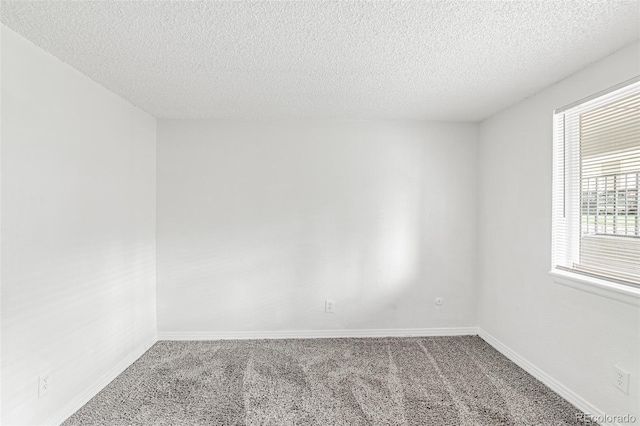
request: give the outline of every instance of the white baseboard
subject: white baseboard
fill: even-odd
[[[489,344],[528,373],[540,381],[580,410],[593,415],[603,417],[603,411],[594,406],[576,393],[568,388],[539,368],[505,345],[486,331],[478,327],[478,335]],[[601,423],[604,425],[609,423]]]
[[[477,335],[479,330],[475,327],[451,327],[449,328],[435,328],[387,329],[366,329],[344,330],[302,330],[280,331],[249,331],[227,332],[158,332],[158,340],[190,341],[197,340],[238,340],[261,339],[294,339],[317,338],[353,338],[376,337],[399,337],[422,336],[444,336]]]
[[[125,370],[158,341],[155,335],[138,347],[109,371],[104,374],[96,381],[73,399],[55,414],[49,418],[45,425],[50,425],[57,426],[61,424],[97,394],[113,380]]]

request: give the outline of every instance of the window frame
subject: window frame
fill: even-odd
[[[569,269],[557,267],[552,248],[551,270],[548,272],[554,282],[569,287],[637,306],[640,306],[640,287],[599,276],[591,275]],[[565,173],[573,165],[572,160],[565,157],[565,150],[561,159],[557,158],[557,144],[562,143],[564,148],[564,140],[558,143],[555,122],[558,114],[633,84],[640,82],[640,75],[621,83],[553,111],[552,118],[554,129],[552,137],[553,145],[553,170],[554,174],[552,188],[552,205],[556,202],[558,188],[560,184],[556,180],[556,163],[561,161],[564,166]],[[554,233],[557,219],[552,207],[552,241],[556,241]],[[579,204],[582,202],[582,194],[575,198],[568,198]],[[576,237],[567,241],[567,245],[572,244],[578,244]],[[562,184],[563,194],[566,189],[566,183],[564,177]]]

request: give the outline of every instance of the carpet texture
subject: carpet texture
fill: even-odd
[[[506,358],[477,336],[457,337],[278,340],[184,342],[161,341],[157,343],[124,372],[65,422],[64,426],[87,425],[556,425],[583,424],[575,418],[580,411]]]

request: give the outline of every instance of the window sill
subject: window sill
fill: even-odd
[[[612,282],[606,280],[560,270],[553,270],[548,273],[552,276],[553,281],[559,284],[563,285],[594,294],[636,306],[640,306],[640,289]]]

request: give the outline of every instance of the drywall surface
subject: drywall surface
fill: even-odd
[[[318,330],[346,330],[474,326],[476,321],[477,227],[477,124],[351,122],[345,121],[269,123],[234,121],[158,120],[157,271],[158,332],[179,332]],[[335,300],[335,313],[324,313],[326,299]],[[443,306],[434,306],[435,297],[444,297]]]
[[[2,31],[2,368],[2,423],[8,425],[36,425],[46,421],[155,335],[155,118],[143,112],[3,26]],[[51,390],[38,399],[38,375],[51,375]]]
[[[551,267],[552,112],[556,109],[640,74],[640,46],[635,43],[592,65],[553,86],[481,123],[479,148],[480,156],[480,291],[479,326],[601,411],[611,415],[630,413],[640,419],[640,311],[638,307],[555,283],[548,274]],[[625,395],[613,386],[613,365],[619,365],[631,373],[630,394]]]

